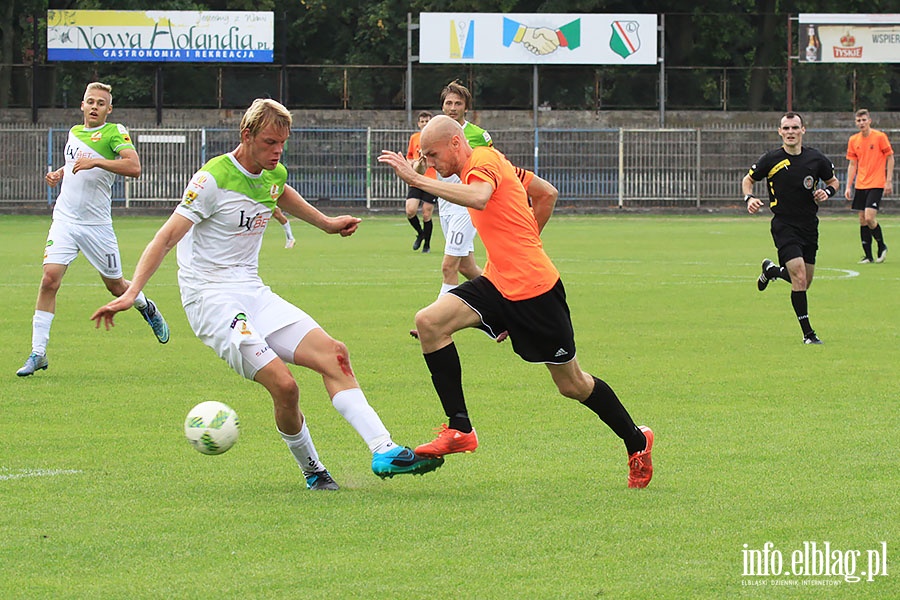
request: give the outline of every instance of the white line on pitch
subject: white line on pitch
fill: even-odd
[[[4,468],[0,468],[0,481],[18,479],[29,477],[51,477],[60,475],[79,474],[84,471],[71,469],[21,469],[17,471],[9,472]]]

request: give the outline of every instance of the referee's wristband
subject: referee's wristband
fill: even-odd
[[[824,188],[825,193],[826,193],[829,198],[831,197],[836,193],[836,189],[832,186],[829,185]]]

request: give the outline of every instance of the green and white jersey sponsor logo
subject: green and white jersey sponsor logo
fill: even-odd
[[[191,289],[198,289],[206,284],[217,283],[228,285],[253,282],[258,283],[258,257],[263,234],[278,199],[284,191],[287,175],[287,169],[280,164],[273,170],[254,174],[247,172],[230,153],[211,159],[191,179],[175,212],[194,222],[193,230],[178,244],[179,280],[182,284],[182,294]]]
[[[127,130],[122,124],[107,123],[97,128],[86,128],[82,125],[77,125],[71,128],[64,151],[65,157],[64,174],[59,195],[54,210],[54,219],[67,222],[91,225],[111,223],[111,193],[116,174],[97,167],[73,173],[72,168],[79,158],[116,159],[121,151],[127,148],[133,149],[134,145]]]

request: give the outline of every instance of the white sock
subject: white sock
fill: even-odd
[[[294,239],[290,222],[289,221],[285,223],[282,226],[285,232],[286,238],[288,240],[292,240]]]
[[[443,283],[440,290],[439,295],[438,297],[442,296],[449,292],[451,290],[458,286],[458,284],[451,284]]]
[[[135,309],[142,310],[147,307],[147,300],[143,292],[141,290],[136,297],[133,305]]]
[[[324,466],[320,461],[305,420],[300,432],[293,435],[288,435],[278,430],[305,476],[315,472],[325,470]]]
[[[35,310],[33,319],[32,352],[41,355],[46,355],[46,348],[49,342],[51,324],[54,317],[54,313],[39,310]]]
[[[388,431],[375,411],[368,403],[364,394],[360,388],[353,388],[336,393],[332,399],[333,405],[363,439],[373,453],[379,453],[387,451],[395,445]]]

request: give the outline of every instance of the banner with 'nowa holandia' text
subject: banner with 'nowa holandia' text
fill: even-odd
[[[272,62],[274,46],[274,16],[271,12],[206,11],[139,11],[49,10],[47,22],[48,61],[133,62]]]

